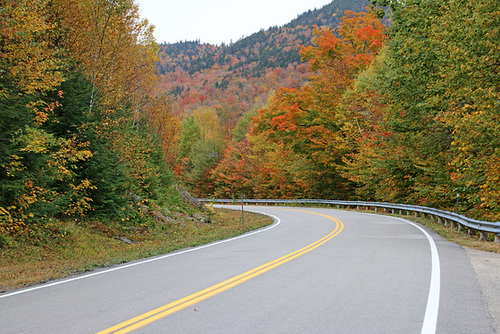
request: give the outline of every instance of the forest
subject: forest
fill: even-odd
[[[145,203],[151,207],[169,204],[172,209],[186,210],[186,206],[175,186],[174,176],[164,157],[172,139],[169,131],[179,124],[171,121],[171,106],[165,98],[156,94],[158,76],[154,68],[158,62],[158,46],[152,35],[152,26],[140,18],[138,8],[133,0],[28,0],[24,1],[2,0],[0,17],[0,249],[12,236],[20,240],[37,240],[60,233],[50,224],[53,218],[82,220],[89,219],[114,220],[130,224],[140,224],[147,220],[148,213],[144,209]]]
[[[407,203],[453,210],[458,193],[460,213],[486,220],[500,220],[500,3],[495,0],[373,0],[370,8],[365,1],[334,1],[323,8],[304,13],[285,26],[263,30],[229,45],[215,46],[192,41],[158,45],[152,35],[153,27],[140,16],[134,0],[2,0],[0,15],[0,130],[0,249],[12,237],[28,239],[59,232],[51,228],[51,219],[88,219],[115,220],[124,225],[139,225],[156,217],[151,212],[161,207],[181,213],[190,210],[183,187],[195,197],[299,198],[355,199]]]
[[[422,205],[454,211],[458,195],[460,213],[486,220],[500,220],[500,101],[499,97],[500,43],[499,33],[500,3],[490,0],[410,0],[406,1],[374,1],[366,12],[347,11],[337,28],[317,27],[313,30],[313,43],[302,45],[299,51],[303,62],[293,66],[292,73],[303,72],[306,77],[298,86],[296,82],[272,89],[268,98],[246,111],[231,129],[223,128],[224,120],[216,107],[206,106],[192,111],[183,122],[176,171],[183,182],[198,196],[265,198],[314,198],[371,200]],[[284,75],[279,81],[286,82],[288,68],[269,69],[269,74]],[[214,126],[207,126],[209,117]]]

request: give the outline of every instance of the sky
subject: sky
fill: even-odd
[[[266,29],[272,26],[281,26],[296,18],[300,13],[322,7],[333,0],[135,0],[141,11],[141,16],[148,19],[155,27],[155,37],[158,43],[173,43],[181,41],[191,41],[198,40],[202,43],[207,43],[219,45],[223,43],[228,44],[250,35],[262,29]]]

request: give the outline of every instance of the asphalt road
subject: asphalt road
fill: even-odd
[[[0,333],[123,333],[131,331],[138,333],[426,333],[480,334],[495,333],[495,324],[468,255],[463,248],[446,241],[427,229],[398,218],[326,209],[292,209],[269,207],[251,208],[274,215],[277,220],[271,227],[233,239],[120,266],[7,294],[0,295]]]

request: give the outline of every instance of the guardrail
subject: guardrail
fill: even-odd
[[[359,210],[362,207],[369,209],[374,208],[376,213],[380,209],[401,214],[405,211],[407,215],[413,214],[416,218],[421,214],[429,217],[434,220],[437,219],[437,223],[444,223],[445,226],[449,225],[453,228],[459,230],[464,226],[468,229],[470,235],[474,235],[479,231],[479,240],[484,241],[488,239],[488,234],[491,233],[495,235],[495,242],[500,244],[500,222],[489,222],[476,220],[459,214],[427,207],[420,206],[379,202],[350,201],[334,200],[302,199],[292,199],[288,200],[270,199],[199,199],[199,201],[226,204],[232,204],[241,203],[245,204],[282,205],[304,205],[313,204],[318,205],[337,206],[337,208],[349,208],[353,207]]]

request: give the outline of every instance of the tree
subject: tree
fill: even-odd
[[[87,73],[92,84],[92,89],[89,104],[89,111],[93,112],[95,102],[98,95],[107,112],[126,106],[132,109],[137,122],[141,110],[136,110],[141,104],[141,95],[148,96],[156,76],[153,65],[157,60],[157,47],[152,34],[152,28],[147,21],[140,19],[138,6],[131,0],[86,0],[82,1],[70,0],[57,0],[53,2],[55,14],[66,34],[63,45],[70,55],[83,69]]]
[[[90,214],[106,215],[114,218],[128,214],[139,214],[129,199],[137,196],[162,201],[171,190],[173,178],[165,163],[159,142],[165,142],[166,129],[159,124],[159,118],[169,118],[168,103],[154,97],[156,50],[150,26],[139,18],[137,6],[129,0],[117,1],[98,0],[12,1],[2,1],[0,13],[0,108],[0,131],[0,233],[35,235],[51,217],[83,217]],[[148,132],[146,126],[151,123],[156,133]]]
[[[499,44],[493,36],[498,32],[499,23],[498,16],[499,6],[497,2],[488,0],[474,2],[465,0],[450,0],[439,2],[427,1],[372,1],[380,5],[390,5],[392,9],[390,39],[385,59],[379,63],[377,74],[378,87],[374,91],[388,103],[385,129],[390,134],[384,141],[384,158],[379,160],[385,166],[401,166],[401,161],[405,161],[403,168],[386,169],[399,193],[397,200],[419,204],[434,205],[445,208],[453,206],[455,194],[460,192],[462,209],[472,214],[498,218],[498,189],[495,185],[497,179],[490,172],[498,170],[497,136],[498,128],[498,55]],[[390,155],[390,152],[404,152],[404,159],[399,155]]]
[[[342,158],[353,151],[352,140],[345,135],[352,126],[342,104],[342,96],[352,84],[357,74],[368,66],[379,50],[385,39],[382,25],[372,14],[347,12],[339,29],[341,37],[337,37],[334,32],[326,29],[315,29],[315,46],[303,47],[301,51],[302,58],[308,61],[311,72],[311,82],[300,89],[279,88],[268,102],[267,107],[261,110],[252,120],[251,129],[247,137],[250,147],[245,149],[251,153],[244,164],[252,166],[254,183],[250,180],[246,181],[245,186],[251,185],[255,196],[275,196],[287,198],[296,197],[345,198],[351,196],[353,183],[344,177],[341,172],[341,167],[344,163]],[[232,159],[236,156],[231,149],[224,161],[228,166],[220,165],[218,179],[219,184],[226,182],[235,187],[235,177],[228,177],[230,170],[233,174],[238,164]]]
[[[173,103],[166,95],[159,95],[148,99],[146,107],[146,116],[147,122],[154,130],[158,135],[160,139],[164,157],[170,166],[175,166],[177,147],[180,139],[181,123],[180,119],[173,114],[172,107]]]
[[[194,111],[192,116],[189,116],[183,123],[179,148],[178,155],[177,173],[188,189],[198,196],[207,196],[213,193],[214,186],[210,178],[211,171],[218,164],[222,157],[223,146],[224,144],[218,117],[214,108],[201,108]]]
[[[451,144],[449,165],[452,169],[451,177],[455,191],[461,193],[463,198],[468,202],[471,208],[470,214],[481,217],[485,216],[491,219],[500,219],[500,188],[498,183],[499,157],[500,142],[498,138],[500,115],[498,76],[500,69],[500,43],[497,37],[500,26],[500,3],[490,0],[473,1],[456,0],[448,2],[443,6],[446,14],[442,16],[440,22],[433,26],[431,30],[435,37],[436,45],[443,59],[439,72],[441,80],[438,84],[442,96],[435,97],[447,102],[447,108],[439,120],[453,129],[453,140]]]

